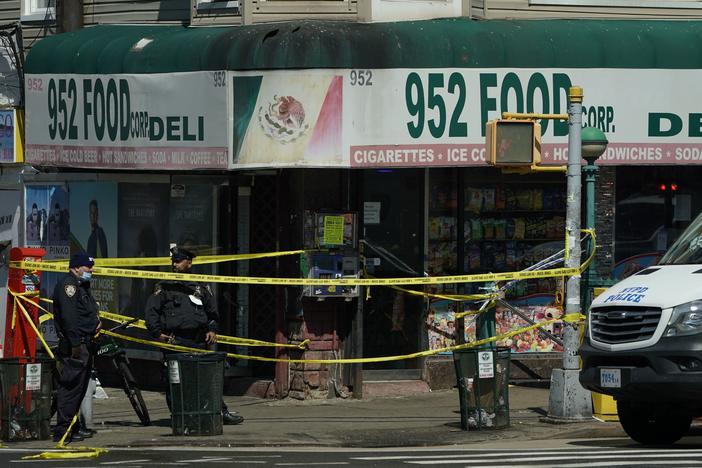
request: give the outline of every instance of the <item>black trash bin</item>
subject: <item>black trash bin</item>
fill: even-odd
[[[171,407],[172,427],[174,435],[222,435],[222,403],[224,364],[226,353],[180,353],[167,355],[168,367],[168,375],[171,397]]]
[[[53,383],[52,370],[55,363],[51,358],[38,358],[34,359],[20,358],[0,359],[0,438],[5,441],[44,440],[50,437],[51,404]]]
[[[475,430],[504,428],[509,426],[509,406],[508,393],[510,354],[510,348],[498,348],[494,349],[466,349],[454,351],[453,355],[459,391],[461,426],[463,430]]]

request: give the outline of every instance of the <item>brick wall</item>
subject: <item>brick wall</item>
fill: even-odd
[[[319,302],[315,300],[303,301],[303,316],[298,320],[289,321],[290,340],[300,342],[306,339],[310,340],[305,351],[290,351],[291,358],[312,360],[319,359],[332,359],[339,357],[346,334],[346,323],[343,302],[332,299]],[[330,384],[330,380],[335,378],[338,370],[338,365],[315,363],[290,363],[290,385],[288,396],[295,399],[326,398],[330,395],[334,395],[334,388]]]

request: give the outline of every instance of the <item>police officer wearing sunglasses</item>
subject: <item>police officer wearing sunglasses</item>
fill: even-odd
[[[146,302],[145,320],[147,328],[154,339],[167,343],[194,348],[206,349],[216,342],[219,317],[216,302],[209,287],[193,281],[161,281],[156,285],[155,290]],[[190,273],[192,268],[192,260],[197,256],[184,248],[174,247],[170,250],[173,273]],[[222,411],[223,423],[231,425],[243,422],[243,416],[230,412],[222,401]],[[170,393],[167,385],[167,402],[170,409]]]

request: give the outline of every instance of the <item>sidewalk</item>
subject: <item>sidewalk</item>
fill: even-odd
[[[589,422],[557,425],[541,422],[540,418],[546,414],[548,406],[548,390],[516,386],[510,388],[511,428],[499,430],[461,431],[458,395],[456,390],[446,390],[402,397],[379,397],[360,400],[348,399],[318,400],[267,400],[250,397],[224,397],[229,408],[237,411],[246,419],[242,425],[225,426],[222,436],[172,436],[170,418],[163,393],[143,392],[153,423],[149,428],[141,426],[122,390],[107,387],[108,400],[94,400],[94,421],[98,434],[80,445],[99,447],[177,446],[285,446],[366,447],[454,445],[504,439],[525,439],[626,437],[618,423],[604,423],[593,420]],[[12,447],[33,448],[48,448],[54,445],[50,440],[5,444]]]

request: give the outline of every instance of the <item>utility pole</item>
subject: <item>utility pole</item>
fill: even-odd
[[[579,324],[570,322],[564,324],[563,347],[563,369],[553,369],[551,378],[548,419],[566,422],[576,422],[590,420],[592,415],[591,393],[581,386],[578,379],[579,373],[578,349],[579,345]],[[580,240],[581,218],[581,159],[582,131],[582,108],[583,92],[581,87],[570,87],[569,92],[568,120],[569,126],[567,176],[566,245],[565,268],[576,268],[580,266],[581,252]],[[566,314],[582,313],[580,294],[580,274],[569,277],[566,286]]]
[[[60,32],[69,32],[74,31],[83,27],[83,8],[84,0],[63,0],[57,3],[57,17],[60,29]]]

